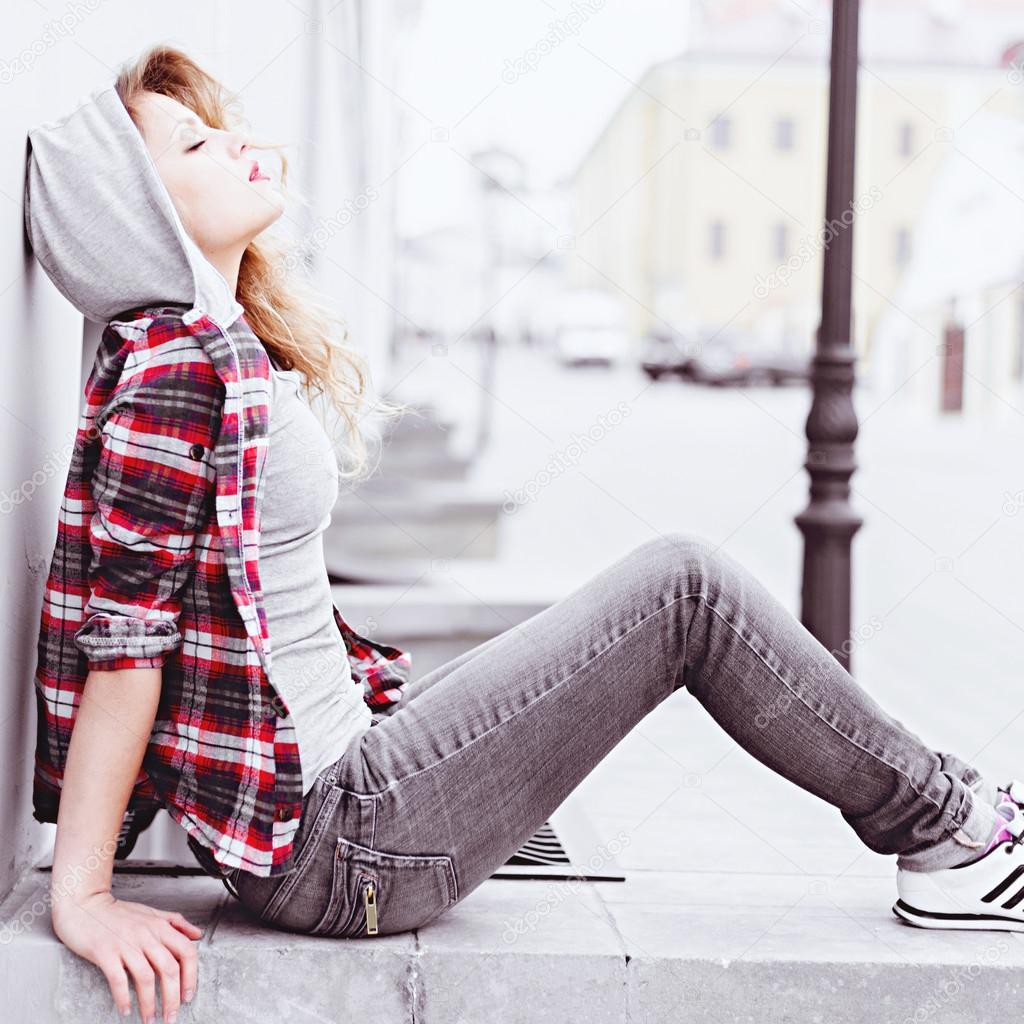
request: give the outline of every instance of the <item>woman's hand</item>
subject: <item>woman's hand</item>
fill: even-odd
[[[174,1022],[181,1000],[191,1002],[197,983],[197,948],[193,941],[202,935],[202,930],[177,912],[157,909],[138,902],[117,899],[108,891],[101,891],[73,901],[67,900],[53,906],[52,920],[54,932],[68,948],[100,968],[108,981],[118,1012],[127,1015],[132,1007],[127,972],[131,973],[135,983],[139,1008],[143,1022],[156,1021],[155,982],[159,976],[164,1022]]]

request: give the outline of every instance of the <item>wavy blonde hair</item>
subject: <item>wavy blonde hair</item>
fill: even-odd
[[[244,307],[246,319],[264,346],[284,368],[300,370],[307,396],[324,395],[344,423],[348,468],[338,467],[343,479],[360,479],[370,475],[368,446],[359,421],[374,414],[385,418],[413,410],[405,405],[371,397],[369,365],[362,354],[348,344],[348,324],[295,269],[306,264],[299,244],[297,252],[265,231],[248,244],[240,262],[236,299]],[[229,131],[249,123],[242,117],[240,99],[178,48],[160,44],[151,47],[120,70],[114,87],[137,128],[140,124],[136,103],[144,91],[164,94],[194,111],[209,127]],[[288,159],[283,151],[285,144],[250,138],[252,147],[279,150],[282,192],[308,205],[307,198],[287,188]]]

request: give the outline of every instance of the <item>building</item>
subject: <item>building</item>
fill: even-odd
[[[635,336],[664,323],[707,337],[724,330],[747,330],[766,343],[802,350],[811,349],[819,317],[823,250],[832,236],[823,226],[829,82],[830,4],[740,0],[733,3],[695,3],[692,38],[680,55],[654,66],[624,94],[621,105],[580,162],[570,181],[577,260],[568,263],[571,286],[616,287],[627,300]],[[1024,4],[991,1],[926,3],[922,0],[863,0],[855,207],[831,231],[855,227],[854,340],[864,373],[875,371],[877,330],[916,254],[918,235],[931,187],[956,146],[957,133],[982,112],[1018,121],[1024,116],[1022,74],[1013,67],[1015,45],[1024,39]]]

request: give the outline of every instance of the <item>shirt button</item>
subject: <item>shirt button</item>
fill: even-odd
[[[205,449],[203,445],[195,442],[190,448],[189,452],[191,459],[200,460],[203,456]]]
[[[276,813],[276,818],[280,821],[290,821],[293,817],[293,808],[290,806],[281,806]]]

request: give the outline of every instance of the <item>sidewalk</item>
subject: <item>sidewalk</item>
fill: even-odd
[[[569,799],[581,801],[604,844],[618,840],[617,862],[628,874],[625,883],[490,879],[424,931],[395,936],[346,940],[307,937],[265,928],[252,920],[215,879],[116,874],[115,893],[184,913],[203,928],[197,999],[178,1016],[181,1023],[237,1020],[265,1024],[293,1021],[471,1022],[639,1022],[874,1022],[987,1020],[992,1000],[1017,998],[1024,965],[1024,936],[1003,932],[930,933],[901,923],[893,914],[895,860],[864,849],[835,809],[777,776],[735,745],[687,694],[681,692],[660,707],[620,744]],[[67,951],[51,934],[48,913],[32,914],[32,900],[45,891],[47,875],[35,872],[0,909],[5,926],[17,919],[27,924],[0,957],[11,1022],[93,1022],[115,1020],[108,989],[100,971]]]
[[[205,877],[116,876],[116,893],[182,912],[203,927],[198,995],[179,1022],[380,1021],[509,1024],[516,1022],[826,1022],[830,1024],[989,1021],[994,1000],[1016,1000],[1024,966],[1024,935],[1005,932],[926,932],[893,916],[895,861],[864,848],[836,809],[777,776],[734,743],[684,691],[662,705],[619,744],[573,794],[605,843],[620,838],[624,884],[489,880],[430,927],[416,934],[356,940],[317,939],[266,929],[250,920],[219,882]],[[1024,772],[1017,755],[1021,633],[1024,621],[1024,518],[1017,474],[1024,424],[1017,416],[1002,424],[913,421],[891,401],[869,417],[858,443],[857,504],[867,521],[855,544],[855,675],[881,704],[936,749],[954,751],[1002,781]],[[796,612],[801,546],[791,518],[806,500],[802,431],[806,400],[796,393],[727,393],[651,388],[630,419],[581,459],[574,479],[557,480],[502,524],[508,539],[497,567],[459,566],[454,583],[500,612],[486,585],[496,579],[507,596],[525,579],[525,594],[561,593],[658,529],[690,529],[723,543]],[[8,1021],[87,1022],[116,1020],[104,977],[53,938],[47,913],[31,913],[48,876],[35,874],[0,907],[0,929],[25,910],[30,929],[0,950]],[[485,482],[500,490],[533,482],[551,454],[639,385],[624,386],[612,376],[582,375],[566,390],[525,361],[500,379],[502,401],[525,408],[547,439],[500,404]],[[665,436],[682,445],[670,472],[658,459]],[[396,635],[384,616],[380,636]]]

